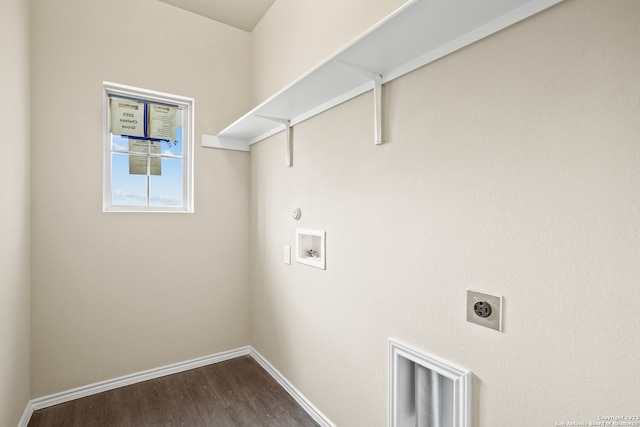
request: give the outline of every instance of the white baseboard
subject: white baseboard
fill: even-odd
[[[28,402],[18,427],[27,427],[31,417],[34,411],[88,396],[133,384],[217,363],[246,355],[253,357],[300,405],[314,420],[324,427],[335,427],[332,423],[319,411],[285,378],[254,349],[250,345],[241,348],[149,370],[144,371],[105,381],[34,399]]]
[[[17,427],[27,427],[33,413],[33,409],[31,406],[31,402],[28,402],[24,412],[21,418]]]
[[[325,416],[277,370],[259,353],[252,347],[250,355],[281,385],[314,420],[323,427],[335,427],[335,425]]]

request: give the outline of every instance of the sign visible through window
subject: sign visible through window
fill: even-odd
[[[193,212],[192,179],[192,160],[193,99],[187,98],[118,85],[105,82],[105,167],[103,205],[103,211]]]

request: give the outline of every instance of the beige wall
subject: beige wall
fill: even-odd
[[[252,344],[336,424],[342,426],[385,426],[387,414],[387,337],[399,339],[473,371],[473,426],[551,426],[557,421],[597,421],[597,416],[635,413],[639,407],[638,395],[640,318],[634,305],[640,298],[640,79],[639,1],[567,0],[554,8],[384,86],[385,145],[373,146],[372,99],[370,92],[294,127],[294,168],[284,168],[282,134],[252,146],[251,161]],[[298,264],[283,265],[282,245],[294,245],[295,227],[327,230],[327,271]],[[474,288],[505,296],[505,331],[501,333],[465,322],[465,288]],[[303,217],[296,223],[288,213],[298,205]],[[258,87],[272,87],[275,78]],[[287,69],[287,63],[270,65]]]
[[[128,1],[124,0],[34,0],[33,5],[33,150],[32,155],[33,211],[33,313],[32,396],[37,397],[94,382],[236,348],[249,344],[247,263],[249,211],[249,154],[200,148],[201,133],[213,133],[249,107],[249,94],[250,34],[153,0]],[[102,214],[102,84],[104,80],[195,98],[195,214]]]
[[[2,2],[0,50],[2,57],[0,88],[4,100],[0,105],[0,125],[3,130],[3,147],[0,159],[0,397],[0,426],[16,426],[30,397],[30,263],[29,259],[30,233],[29,124],[29,15],[28,2],[20,0],[9,0]]]
[[[10,59],[2,90],[13,102],[1,111],[17,131],[3,157],[0,316],[0,396],[0,425],[16,425],[27,399],[166,364],[252,344],[337,425],[387,425],[387,337],[397,338],[474,371],[474,425],[553,425],[554,421],[595,421],[598,415],[626,414],[636,409],[640,318],[628,304],[640,298],[640,192],[640,161],[639,4],[633,0],[568,0],[536,17],[384,86],[385,146],[372,145],[372,94],[366,94],[294,127],[294,168],[284,168],[281,134],[255,145],[250,154],[199,148],[200,134],[213,134],[261,100],[290,83],[403,3],[397,0],[334,2],[278,0],[252,36],[155,1],[32,1],[32,161],[29,167],[27,13],[22,1],[10,0],[3,8],[3,51]],[[196,101],[196,213],[192,215],[102,214],[102,80],[195,97]],[[296,226],[327,230],[327,271],[282,263],[282,245],[292,245]],[[504,334],[464,322],[464,289],[475,288],[506,296]],[[32,182],[32,387],[29,391],[29,168]],[[288,212],[300,205],[303,219],[295,223]]]
[[[406,2],[406,0],[333,0],[317,1],[277,0],[252,32],[252,58],[253,62],[252,83],[253,103],[258,104],[286,86],[327,59]]]
[[[0,425],[17,425],[30,395],[30,373],[29,369],[30,345],[30,267],[29,257],[30,237],[29,225],[30,221],[29,136],[29,34],[28,20],[29,16],[28,2],[10,0],[3,3],[3,12],[0,18],[0,27],[3,35],[0,43],[3,60],[1,86],[5,100],[0,107],[0,124],[4,130],[4,145],[0,171],[0,397]]]

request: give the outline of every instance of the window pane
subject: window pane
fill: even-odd
[[[182,205],[182,170],[183,164],[182,159],[161,158],[161,175],[154,175],[150,176],[150,206],[172,206],[174,207]]]
[[[146,206],[147,174],[129,174],[130,162],[129,155],[123,154],[113,154],[112,156],[112,178],[111,203],[115,206]],[[135,156],[137,161],[141,156]]]
[[[176,141],[170,142],[163,141],[161,145],[163,149],[161,150],[163,155],[182,156],[183,147],[182,136],[182,127],[176,129]]]
[[[193,127],[193,117],[191,113],[193,99],[104,82],[105,96],[104,144],[105,154],[103,211],[162,212],[193,212],[192,165],[193,136],[190,131]]]
[[[112,148],[111,146],[112,151],[117,151],[124,152],[128,151],[128,138],[117,135],[112,135]]]

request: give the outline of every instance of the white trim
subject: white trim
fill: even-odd
[[[323,427],[334,427],[336,426],[301,393],[274,367],[259,353],[254,349],[252,347],[250,355],[278,382],[307,413],[319,424]]]
[[[282,126],[274,126],[257,119],[256,116],[273,116],[289,120],[291,126],[335,106],[364,92],[364,87],[370,88],[370,82],[366,76],[355,76],[345,72],[336,63],[348,63],[371,74],[378,75],[381,79],[374,95],[376,104],[381,104],[379,86],[499,31],[558,3],[563,0],[486,0],[481,2],[472,0],[453,2],[435,2],[428,0],[409,0],[394,12],[317,66],[221,130],[218,135],[246,140],[251,145],[282,131]],[[376,143],[380,142],[380,109],[376,109]],[[459,19],[463,9],[471,19]]]
[[[103,203],[102,212],[147,212],[194,213],[194,170],[195,108],[195,100],[188,97],[128,86],[110,82],[104,81],[103,86]],[[112,193],[111,137],[109,100],[110,96],[138,99],[146,102],[171,104],[176,106],[182,111],[183,117],[182,138],[183,144],[182,159],[183,163],[182,174],[182,195],[181,206],[177,207],[169,206],[130,206],[112,205],[111,197]]]
[[[201,140],[201,147],[214,148],[241,151],[250,151],[248,142],[243,140],[231,138],[221,137],[210,135],[203,134]]]
[[[365,93],[373,89],[372,83],[368,81],[359,86],[324,103],[315,107],[308,111],[295,117],[290,120],[290,126],[294,126],[347,101],[355,97]],[[248,140],[248,145],[250,146],[285,130],[281,124],[277,124],[272,128]],[[241,139],[238,141],[245,141]]]
[[[132,374],[96,383],[43,397],[34,399],[31,402],[34,411],[73,400],[141,382],[189,370],[232,359],[241,356],[250,354],[250,347],[244,347],[238,349],[177,363]]]
[[[33,408],[31,404],[31,400],[30,402],[28,402],[26,406],[22,416],[17,426],[18,427],[27,427],[33,413]]]
[[[336,427],[261,355],[251,346],[247,346],[236,349],[144,371],[116,378],[33,399],[28,402],[18,427],[27,427],[33,412],[45,408],[122,387],[157,378],[221,362],[243,356],[248,355],[255,359],[292,397],[314,420],[324,427]]]
[[[389,339],[389,421],[389,427],[398,427],[397,418],[396,397],[398,393],[397,380],[397,363],[399,356],[404,358],[427,368],[453,381],[453,427],[472,427],[471,399],[472,373],[468,370],[457,367],[448,362],[390,338]]]
[[[374,89],[370,80],[357,87],[326,102],[312,109],[307,112],[296,117],[291,120],[291,126],[295,125],[324,112],[353,98]]]
[[[250,146],[256,143],[268,138],[281,132],[285,130],[286,128],[283,124],[278,124],[273,128],[249,140],[248,143]]]
[[[382,83],[384,84],[402,76],[414,70],[429,64],[435,61],[461,49],[522,21],[562,1],[563,0],[531,0],[523,5],[501,16],[497,17],[491,21],[453,39],[417,57],[386,72],[383,76]]]

